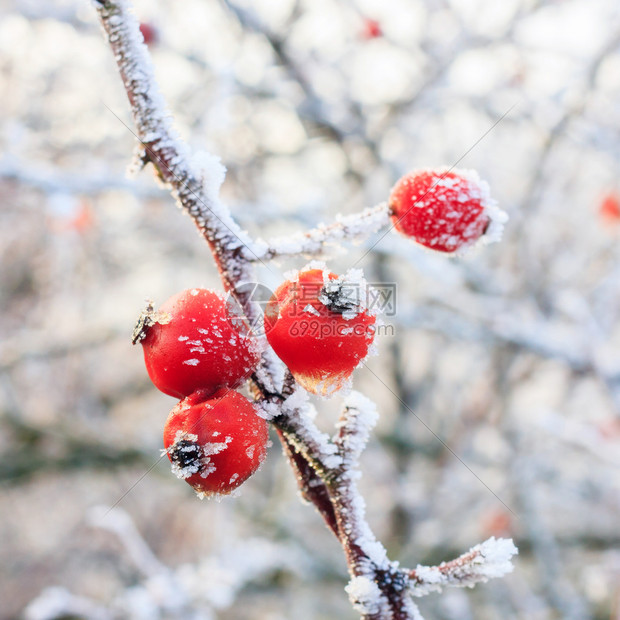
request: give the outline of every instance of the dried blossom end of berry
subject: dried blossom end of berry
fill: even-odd
[[[132,344],[135,345],[141,342],[146,338],[149,328],[158,323],[162,325],[170,323],[171,319],[170,313],[162,312],[156,312],[154,309],[154,301],[149,299],[146,302],[147,304],[144,311],[140,315],[137,321],[132,334]]]

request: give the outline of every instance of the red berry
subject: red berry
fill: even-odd
[[[381,27],[378,21],[370,18],[364,18],[364,28],[362,34],[363,37],[367,39],[372,39],[377,38],[382,36],[383,34]]]
[[[326,395],[341,388],[357,366],[366,356],[374,337],[375,317],[364,307],[360,298],[366,294],[365,282],[339,278],[333,273],[319,269],[311,269],[299,273],[296,279],[284,282],[275,292],[267,305],[265,313],[265,327],[267,338],[276,353],[287,366],[298,382],[309,392]]]
[[[144,22],[140,24],[139,28],[144,40],[145,44],[149,45],[157,42],[158,36],[157,30],[151,25]]]
[[[164,445],[174,473],[188,483],[200,494],[229,494],[255,472],[265,458],[268,439],[268,427],[266,421],[257,415],[255,405],[238,393],[228,389],[220,389],[206,401],[207,392],[199,391],[179,402],[169,415],[164,430]]]
[[[260,357],[256,340],[251,338],[242,319],[232,314],[232,310],[218,293],[204,289],[188,289],[168,299],[157,314],[146,314],[146,326],[140,332],[140,323],[134,340],[142,343],[147,371],[155,386],[163,392],[171,396],[182,398],[198,390],[204,390],[211,394],[223,386],[236,387],[249,377],[256,367]]]
[[[504,537],[510,535],[512,528],[512,524],[510,515],[506,510],[496,509],[492,509],[482,516],[482,530],[486,537],[494,536],[497,537]]]
[[[617,193],[611,192],[604,196],[604,197],[600,204],[599,213],[602,219],[611,224],[617,224],[620,220],[620,199]]]
[[[442,252],[453,252],[471,245],[487,232],[493,220],[501,224],[505,218],[505,214],[498,209],[489,195],[488,185],[480,179],[474,171],[440,170],[419,170],[403,176],[392,189],[389,199],[392,221],[397,230],[428,248]],[[492,231],[495,236],[502,226],[499,230]]]

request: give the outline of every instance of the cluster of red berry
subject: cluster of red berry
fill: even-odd
[[[142,343],[147,371],[155,386],[168,395],[182,399],[168,416],[164,431],[164,445],[175,474],[184,479],[198,492],[205,495],[230,493],[256,471],[265,457],[268,438],[267,424],[253,403],[235,391],[255,370],[260,358],[258,339],[253,337],[243,318],[217,293],[204,289],[188,289],[171,298],[155,313],[151,307],[141,316],[133,341]],[[359,300],[347,295],[345,283],[334,274],[320,269],[309,269],[281,285],[272,296],[265,314],[265,327],[268,341],[300,384],[313,393],[328,394],[340,388],[366,354],[374,336],[373,327],[375,317],[361,308]],[[307,329],[309,319],[314,328]]]
[[[174,472],[189,483],[197,492],[207,494],[228,494],[254,473],[266,456],[268,432],[266,421],[259,417],[254,404],[233,389],[246,381],[256,367],[261,356],[255,341],[222,296],[207,289],[188,289],[172,297],[155,313],[151,306],[140,318],[133,341],[142,343],[147,371],[155,386],[168,395],[182,399],[168,416],[164,431],[164,444]]]
[[[141,317],[134,335],[134,342],[142,342],[148,375],[159,390],[181,400],[169,415],[164,432],[164,444],[174,472],[201,494],[228,494],[255,472],[266,456],[268,428],[256,405],[234,390],[252,375],[260,361],[259,338],[254,337],[245,319],[218,293],[204,289],[188,289],[171,298],[156,313],[151,306]],[[365,281],[354,273],[340,277],[322,268],[309,267],[279,286],[268,303],[264,317],[265,332],[268,342],[299,384],[309,392],[325,396],[342,388],[368,353],[374,338],[376,318],[365,302]],[[425,246],[441,252],[453,252],[470,245],[487,232],[493,218],[491,201],[486,188],[472,173],[424,170],[403,177],[392,190],[389,201],[391,217],[396,229]]]

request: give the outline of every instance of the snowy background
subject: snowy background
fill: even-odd
[[[392,557],[411,567],[451,559],[490,536],[513,537],[520,550],[513,575],[470,590],[454,590],[421,600],[424,617],[441,620],[620,619],[620,129],[620,7],[616,0],[307,0],[303,1],[140,0],[136,14],[156,32],[150,46],[161,87],[175,116],[176,126],[192,148],[219,154],[229,171],[221,194],[243,227],[258,237],[284,235],[384,201],[397,177],[416,167],[456,164],[478,170],[511,218],[502,242],[453,261],[418,249],[394,233],[351,247],[328,262],[335,273],[360,265],[371,282],[397,283],[395,336],[380,339],[378,355],[356,374],[355,387],[378,401],[380,422],[361,463],[370,522]],[[130,180],[125,175],[135,143],[124,89],[88,1],[4,0],[0,4],[0,545],[0,618],[54,619],[60,612],[91,618],[354,619],[345,594],[346,567],[339,547],[314,510],[299,503],[294,479],[276,440],[261,471],[243,486],[240,498],[200,502],[159,457],[163,424],[175,401],[152,388],[130,334],[146,296],[161,302],[184,287],[220,285],[207,247],[147,170]],[[261,273],[263,285],[276,287],[283,272],[306,261],[284,260]],[[330,430],[340,403],[338,397],[319,406],[318,425]]]

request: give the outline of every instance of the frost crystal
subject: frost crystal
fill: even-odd
[[[307,304],[305,308],[303,310],[304,313],[308,313],[313,315],[316,316],[321,316],[319,311],[310,304]]]
[[[220,157],[214,155],[205,151],[197,151],[192,158],[192,163],[194,167],[199,173],[205,193],[214,201],[218,199],[220,188],[224,181],[226,174],[226,168],[222,163]]]
[[[347,461],[350,466],[355,465],[367,442],[371,431],[378,418],[376,406],[371,400],[359,392],[352,390],[345,400],[345,410],[336,427],[342,430],[339,441],[345,450]]]
[[[514,568],[510,558],[519,552],[511,539],[496,539],[492,537],[486,541],[474,547],[468,552],[449,562],[445,562],[435,567],[430,567],[418,565],[411,575],[412,584],[411,591],[414,596],[424,596],[432,592],[440,592],[445,586],[472,587],[478,583],[484,583],[493,578],[499,578],[511,572]]]
[[[286,255],[320,255],[328,246],[337,247],[342,241],[357,242],[386,226],[389,222],[389,209],[387,203],[382,203],[374,207],[366,209],[359,213],[345,216],[337,215],[334,223],[327,225],[321,224],[316,228],[305,233],[273,239],[270,243],[259,242],[262,248],[264,246],[263,255],[281,256]]]
[[[353,577],[345,589],[355,610],[364,615],[376,615],[384,611],[386,607],[386,601],[376,583],[367,577],[362,576]]]
[[[329,436],[318,429],[311,421],[311,417],[306,413],[311,411],[307,392],[299,387],[282,403],[281,410],[283,414],[289,416],[294,424],[296,439],[299,448],[307,450],[312,457],[317,459],[326,467],[330,469],[341,467],[343,460],[336,445],[330,441]]]
[[[486,245],[500,241],[502,237],[504,225],[509,219],[508,214],[498,207],[497,201],[491,197],[490,189],[488,183],[480,178],[478,172],[472,169],[466,169],[462,170],[458,170],[458,174],[463,177],[469,182],[470,188],[470,196],[462,194],[458,199],[462,202],[466,202],[471,197],[479,198],[485,213],[489,219],[489,224],[485,232],[480,238],[479,243]],[[455,179],[450,179],[445,177],[437,184],[448,186],[448,181],[459,182]],[[468,249],[464,248],[459,254]]]

